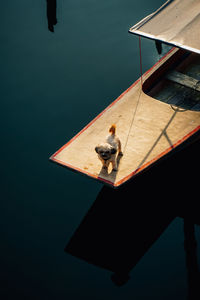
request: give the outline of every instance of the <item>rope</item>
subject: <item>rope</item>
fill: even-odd
[[[142,58],[141,43],[141,36],[139,36],[139,43],[140,57],[140,72],[141,78],[140,76],[141,80],[141,90],[143,85],[143,81],[142,74],[143,76],[142,67]]]
[[[141,94],[142,90],[143,83],[142,72],[142,59],[141,42],[141,38],[139,35],[139,44],[140,60],[140,75],[141,87],[137,101],[136,106],[133,112],[133,116],[131,122],[128,133],[125,144],[124,145],[124,151],[122,152],[125,152],[129,138],[130,134],[135,118],[138,107]]]

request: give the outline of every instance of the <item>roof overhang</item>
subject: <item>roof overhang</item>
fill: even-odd
[[[169,44],[176,47],[182,48],[186,50],[200,54],[200,0],[169,0],[165,3],[157,10],[140,21],[132,27],[130,28],[129,32],[134,34],[155,40]]]

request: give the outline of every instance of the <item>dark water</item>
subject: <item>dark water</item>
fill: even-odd
[[[95,201],[102,188],[101,184],[69,171],[49,162],[47,158],[66,142],[126,89],[140,76],[138,39],[128,33],[129,27],[162,4],[161,0],[121,1],[57,0],[57,23],[54,27],[54,33],[48,30],[46,0],[1,1],[0,19],[1,101],[1,205],[0,213],[1,231],[1,252],[0,267],[2,299],[12,299],[16,296],[20,299],[111,299],[186,299],[188,290],[186,255],[184,248],[184,234],[183,219],[176,216],[161,235],[138,262],[131,272],[131,278],[127,284],[122,287],[116,287],[110,279],[111,272],[91,265],[64,252],[64,248]],[[152,41],[142,40],[143,72],[150,67],[159,59]],[[176,201],[184,187],[176,177],[173,182],[165,183],[172,202]],[[200,244],[200,227],[195,225],[196,241]],[[49,13],[50,30],[53,30],[54,14]],[[162,203],[166,191],[157,196]],[[143,199],[145,212],[145,202],[152,200],[147,195]],[[189,204],[192,196],[188,191],[187,198]],[[140,201],[139,196],[134,196],[132,201]],[[145,182],[151,182],[152,177],[148,176]],[[197,188],[190,184],[188,190]],[[156,181],[151,183],[157,189]],[[164,175],[160,169],[160,179]],[[109,220],[112,224],[112,213]],[[134,236],[130,237],[130,243]]]

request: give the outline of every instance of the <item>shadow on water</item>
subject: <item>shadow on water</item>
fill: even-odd
[[[146,187],[142,186],[141,177],[138,177],[134,182],[127,184],[116,190],[110,188],[105,186],[99,193],[95,202],[85,217],[83,221],[67,246],[65,250],[73,255],[83,259],[91,263],[114,272],[112,279],[117,285],[122,285],[128,280],[130,271],[137,263],[146,252],[159,237],[175,217],[175,211],[171,201],[160,198],[160,193],[156,186],[156,181],[152,184],[146,182]]]
[[[184,245],[186,257],[187,276],[188,278],[188,300],[196,300],[200,299],[200,274],[198,265],[197,250],[197,243],[195,237],[195,228],[194,223],[189,220],[191,219],[185,218],[184,219],[184,237],[185,235]]]
[[[54,25],[58,24],[57,23],[56,11],[57,5],[56,0],[46,0],[47,4],[47,13],[48,27],[49,31],[54,32]]]
[[[92,264],[104,268],[113,272],[112,281],[119,286],[127,282],[129,278],[129,273],[162,234],[173,220],[178,216],[186,218],[192,222],[200,225],[200,214],[195,201],[199,183],[196,175],[199,168],[199,161],[200,140],[197,140],[191,145],[158,164],[117,189],[104,186],[99,193],[94,203],[86,215],[66,247],[65,251]],[[185,246],[190,240],[191,232],[185,222]],[[190,259],[188,258],[195,253],[189,252],[186,245],[187,265]],[[190,268],[189,278],[192,274]]]

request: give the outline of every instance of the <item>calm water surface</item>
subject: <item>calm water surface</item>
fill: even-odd
[[[48,157],[72,137],[135,81],[140,75],[138,38],[128,34],[128,29],[139,20],[163,4],[162,0],[121,1],[57,0],[57,23],[54,27],[54,33],[49,31],[46,14],[46,0],[21,0],[19,1],[2,1],[0,13],[0,54],[1,66],[0,70],[1,102],[1,206],[0,214],[1,230],[1,265],[0,270],[2,299],[55,299],[83,299],[94,300],[107,299],[111,300],[132,299],[186,299],[187,291],[187,277],[184,247],[183,220],[177,217],[173,221],[131,272],[131,280],[121,288],[115,286],[110,279],[110,272],[89,264],[64,252],[64,248],[95,200],[102,187],[100,183],[91,180],[49,162]],[[152,41],[142,40],[143,72],[151,67],[159,58]],[[196,237],[199,241],[200,230],[196,225]]]

